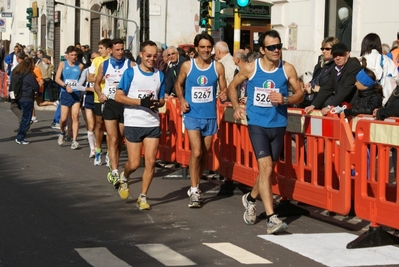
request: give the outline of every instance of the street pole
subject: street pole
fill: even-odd
[[[238,10],[238,8],[234,8],[234,45],[233,47],[234,51],[240,49],[240,42],[241,24],[241,15]]]

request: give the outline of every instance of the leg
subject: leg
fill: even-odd
[[[202,138],[200,132],[201,131],[193,130],[187,130],[187,131],[189,138],[191,150],[191,154],[190,158],[189,169],[191,185],[191,187],[197,187],[199,182],[201,178],[201,166],[202,152],[203,154],[202,147],[203,149],[202,141],[203,143]]]
[[[258,159],[259,174],[256,180],[256,182],[250,195],[256,198],[259,194],[260,195],[267,215],[271,215],[274,213],[273,204],[273,195],[271,186],[271,182],[273,170],[275,164],[272,161],[271,156]]]
[[[145,167],[142,179],[143,179],[141,193],[143,194],[147,194],[149,188],[152,181],[155,170],[156,155],[158,150],[159,138],[145,138],[143,142],[144,147],[145,163]]]
[[[32,118],[33,102],[20,102],[20,104],[22,111],[22,116],[21,120],[20,125],[16,139],[19,141],[23,141],[25,139],[27,131],[29,130],[30,126],[31,116]]]
[[[104,123],[107,130],[107,138],[108,150],[108,154],[110,161],[110,169],[113,170],[117,170],[119,165],[119,135],[120,137],[119,130],[119,124],[117,120],[104,120]]]
[[[18,103],[14,101],[11,101],[11,103],[10,108],[12,112],[16,115],[18,119],[18,123],[22,122],[21,121],[22,115],[22,110]]]
[[[72,126],[72,137],[75,142],[77,139],[79,128],[79,118],[80,106],[80,102],[75,102],[77,103],[74,103],[71,110]],[[69,126],[68,129],[69,131]]]

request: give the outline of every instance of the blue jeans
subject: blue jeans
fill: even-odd
[[[24,102],[19,102],[19,106],[20,106],[22,111],[22,115],[21,120],[16,139],[19,141],[21,141],[25,139],[27,131],[29,130],[31,124],[31,120],[34,104],[34,102],[28,101],[22,101]]]

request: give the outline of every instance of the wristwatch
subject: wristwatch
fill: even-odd
[[[284,105],[288,105],[289,104],[288,99],[288,97],[283,97],[283,101]]]

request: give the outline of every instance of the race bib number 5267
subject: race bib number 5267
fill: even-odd
[[[192,87],[191,94],[192,102],[195,103],[203,103],[212,102],[213,100],[213,87],[211,86],[207,87]]]

